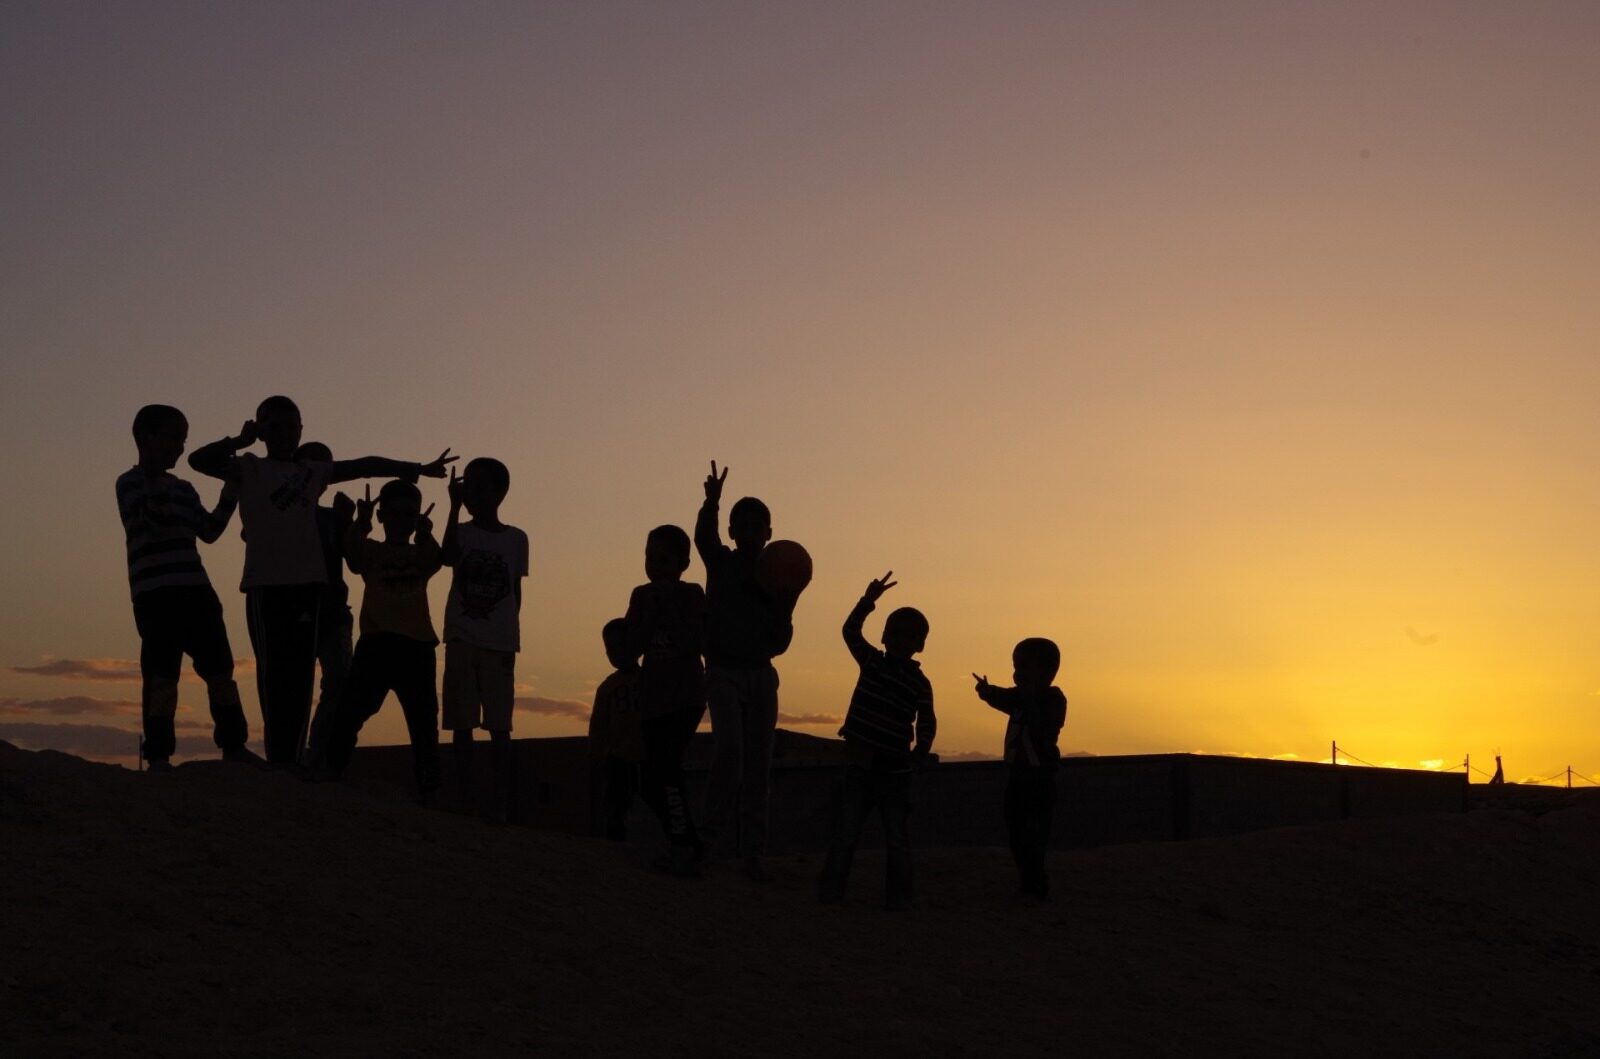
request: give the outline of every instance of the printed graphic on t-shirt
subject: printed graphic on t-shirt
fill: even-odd
[[[296,465],[292,471],[277,488],[273,490],[269,497],[270,502],[278,511],[284,511],[294,506],[303,506],[309,503],[308,494],[312,471],[310,467],[305,465]]]
[[[465,552],[455,566],[455,584],[459,591],[459,599],[463,616],[476,620],[487,619],[499,603],[511,594],[513,585],[512,574],[504,556],[497,552],[474,549]]]

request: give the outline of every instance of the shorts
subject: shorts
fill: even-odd
[[[451,731],[468,730],[479,727],[494,732],[511,732],[515,696],[515,652],[488,649],[460,641],[448,641],[445,646],[442,706],[442,727]]]

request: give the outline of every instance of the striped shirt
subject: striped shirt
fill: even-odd
[[[193,485],[166,472],[152,475],[135,466],[116,480],[117,501],[125,532],[131,593],[135,597],[154,589],[175,586],[210,586],[196,546],[196,538],[210,543],[220,537],[232,514],[235,502],[224,497],[213,512],[205,510]]]
[[[863,599],[851,613],[844,626],[844,639],[861,668],[840,735],[848,742],[893,758],[909,758],[913,752],[926,753],[931,747],[936,729],[931,685],[915,659],[897,659],[870,645],[862,634],[863,623],[874,605]]]

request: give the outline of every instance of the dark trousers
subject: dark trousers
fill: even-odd
[[[645,758],[641,781],[641,796],[660,821],[670,845],[677,847],[699,848],[700,840],[688,802],[683,767],[684,754],[705,713],[705,703],[701,701],[658,716],[644,718],[642,723]]]
[[[364,634],[356,645],[347,684],[326,747],[327,766],[336,773],[342,772],[349,762],[364,723],[377,713],[392,690],[401,703],[412,747],[414,771],[419,790],[427,794],[437,789],[440,782],[440,759],[438,739],[439,706],[436,682],[435,645],[390,633]]]
[[[591,790],[592,834],[619,842],[626,837],[626,819],[641,785],[641,767],[637,761],[609,755],[591,762],[592,776]]]
[[[1039,897],[1049,896],[1049,879],[1044,865],[1050,839],[1056,796],[1056,767],[1014,766],[1009,769],[1004,796],[1004,812],[1011,850],[1019,872],[1021,892]]]
[[[256,681],[262,716],[266,759],[275,765],[296,763],[305,740],[310,713],[316,659],[318,607],[322,586],[304,585],[255,587],[246,592],[247,624],[256,659]]]
[[[339,711],[339,705],[352,663],[353,643],[353,622],[350,608],[342,604],[325,605],[319,610],[316,658],[319,674],[319,694],[310,727],[306,751],[306,763],[312,765],[321,764],[330,728]]]
[[[206,683],[215,745],[226,750],[245,745],[248,729],[233,679],[234,661],[219,599],[209,585],[159,587],[142,593],[133,600],[136,627],[141,638],[142,709],[145,757],[152,759],[168,759],[176,750],[174,720],[183,655],[191,656],[196,674]]]
[[[847,764],[835,789],[832,842],[819,884],[819,894],[824,900],[837,901],[844,895],[854,853],[868,816],[876,809],[883,827],[886,856],[886,902],[893,907],[910,902],[912,894],[912,866],[908,824],[910,809],[910,768],[900,762],[878,759],[869,764],[853,762]]]

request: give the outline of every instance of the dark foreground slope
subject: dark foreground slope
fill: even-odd
[[[918,852],[919,909],[895,916],[879,910],[881,858],[863,855],[848,906],[824,910],[810,900],[815,860],[782,859],[770,884],[755,887],[728,867],[695,884],[655,876],[618,847],[479,822],[242,767],[201,762],[155,777],[0,745],[0,1045],[7,1054],[412,1054],[524,1052],[678,1054],[936,1053],[1239,1054],[1600,1054],[1600,810],[1580,806],[1536,814],[1507,810],[1279,830],[1229,839],[1097,849],[1056,857],[1057,902],[1045,908],[1013,902],[1008,861],[1000,851]]]

